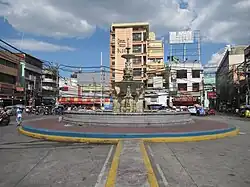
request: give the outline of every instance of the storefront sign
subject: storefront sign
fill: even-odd
[[[180,97],[176,97],[174,98],[174,102],[196,102],[197,101],[197,97],[189,96],[184,96]]]
[[[207,92],[207,98],[210,99],[216,99],[216,92]]]

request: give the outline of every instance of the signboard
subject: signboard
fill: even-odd
[[[204,72],[204,84],[210,84],[215,85],[216,83],[216,74],[213,72]]]
[[[190,43],[194,43],[194,36],[193,31],[180,31],[176,32],[170,32],[169,35],[169,43],[172,44],[179,44]]]
[[[179,97],[176,97],[174,98],[174,102],[196,102],[197,101],[197,97],[189,96],[183,96]]]
[[[163,78],[161,77],[153,77],[153,87],[156,88],[163,88]]]
[[[216,99],[216,92],[207,92],[207,98],[210,99]]]

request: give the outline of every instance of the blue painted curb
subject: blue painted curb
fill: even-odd
[[[236,130],[236,127],[232,127],[224,129],[214,130],[204,131],[200,131],[181,133],[101,133],[79,132],[59,131],[49,130],[47,129],[35,128],[28,126],[23,125],[22,128],[24,131],[45,135],[56,136],[60,136],[78,138],[103,138],[107,139],[134,138],[161,138],[182,137],[201,136],[212,135],[221,134],[229,132]]]

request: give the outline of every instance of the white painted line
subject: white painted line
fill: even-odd
[[[159,164],[156,164],[156,167],[162,179],[162,181],[165,187],[168,187],[169,185],[169,184],[161,168]]]
[[[243,132],[239,132],[239,135],[245,135],[247,133]]]
[[[95,187],[103,187],[103,184],[101,184],[102,179],[104,175],[109,161],[112,154],[112,153],[114,146],[115,145],[112,145],[108,154],[105,161],[100,173],[97,179],[97,181],[95,185]]]
[[[148,144],[148,149],[151,156],[154,157],[153,151],[152,150],[150,146]]]
[[[169,185],[169,184],[161,168],[159,164],[155,163],[157,169],[160,176],[165,187],[168,187]],[[150,146],[148,145],[149,154],[153,157],[154,157],[154,155],[152,150]]]

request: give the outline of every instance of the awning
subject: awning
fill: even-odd
[[[62,97],[64,98],[59,98],[59,104],[83,104],[81,105],[86,104],[86,105],[89,104],[100,104],[101,102],[101,98],[85,98],[69,97]],[[110,98],[103,98],[103,104],[110,104]]]

